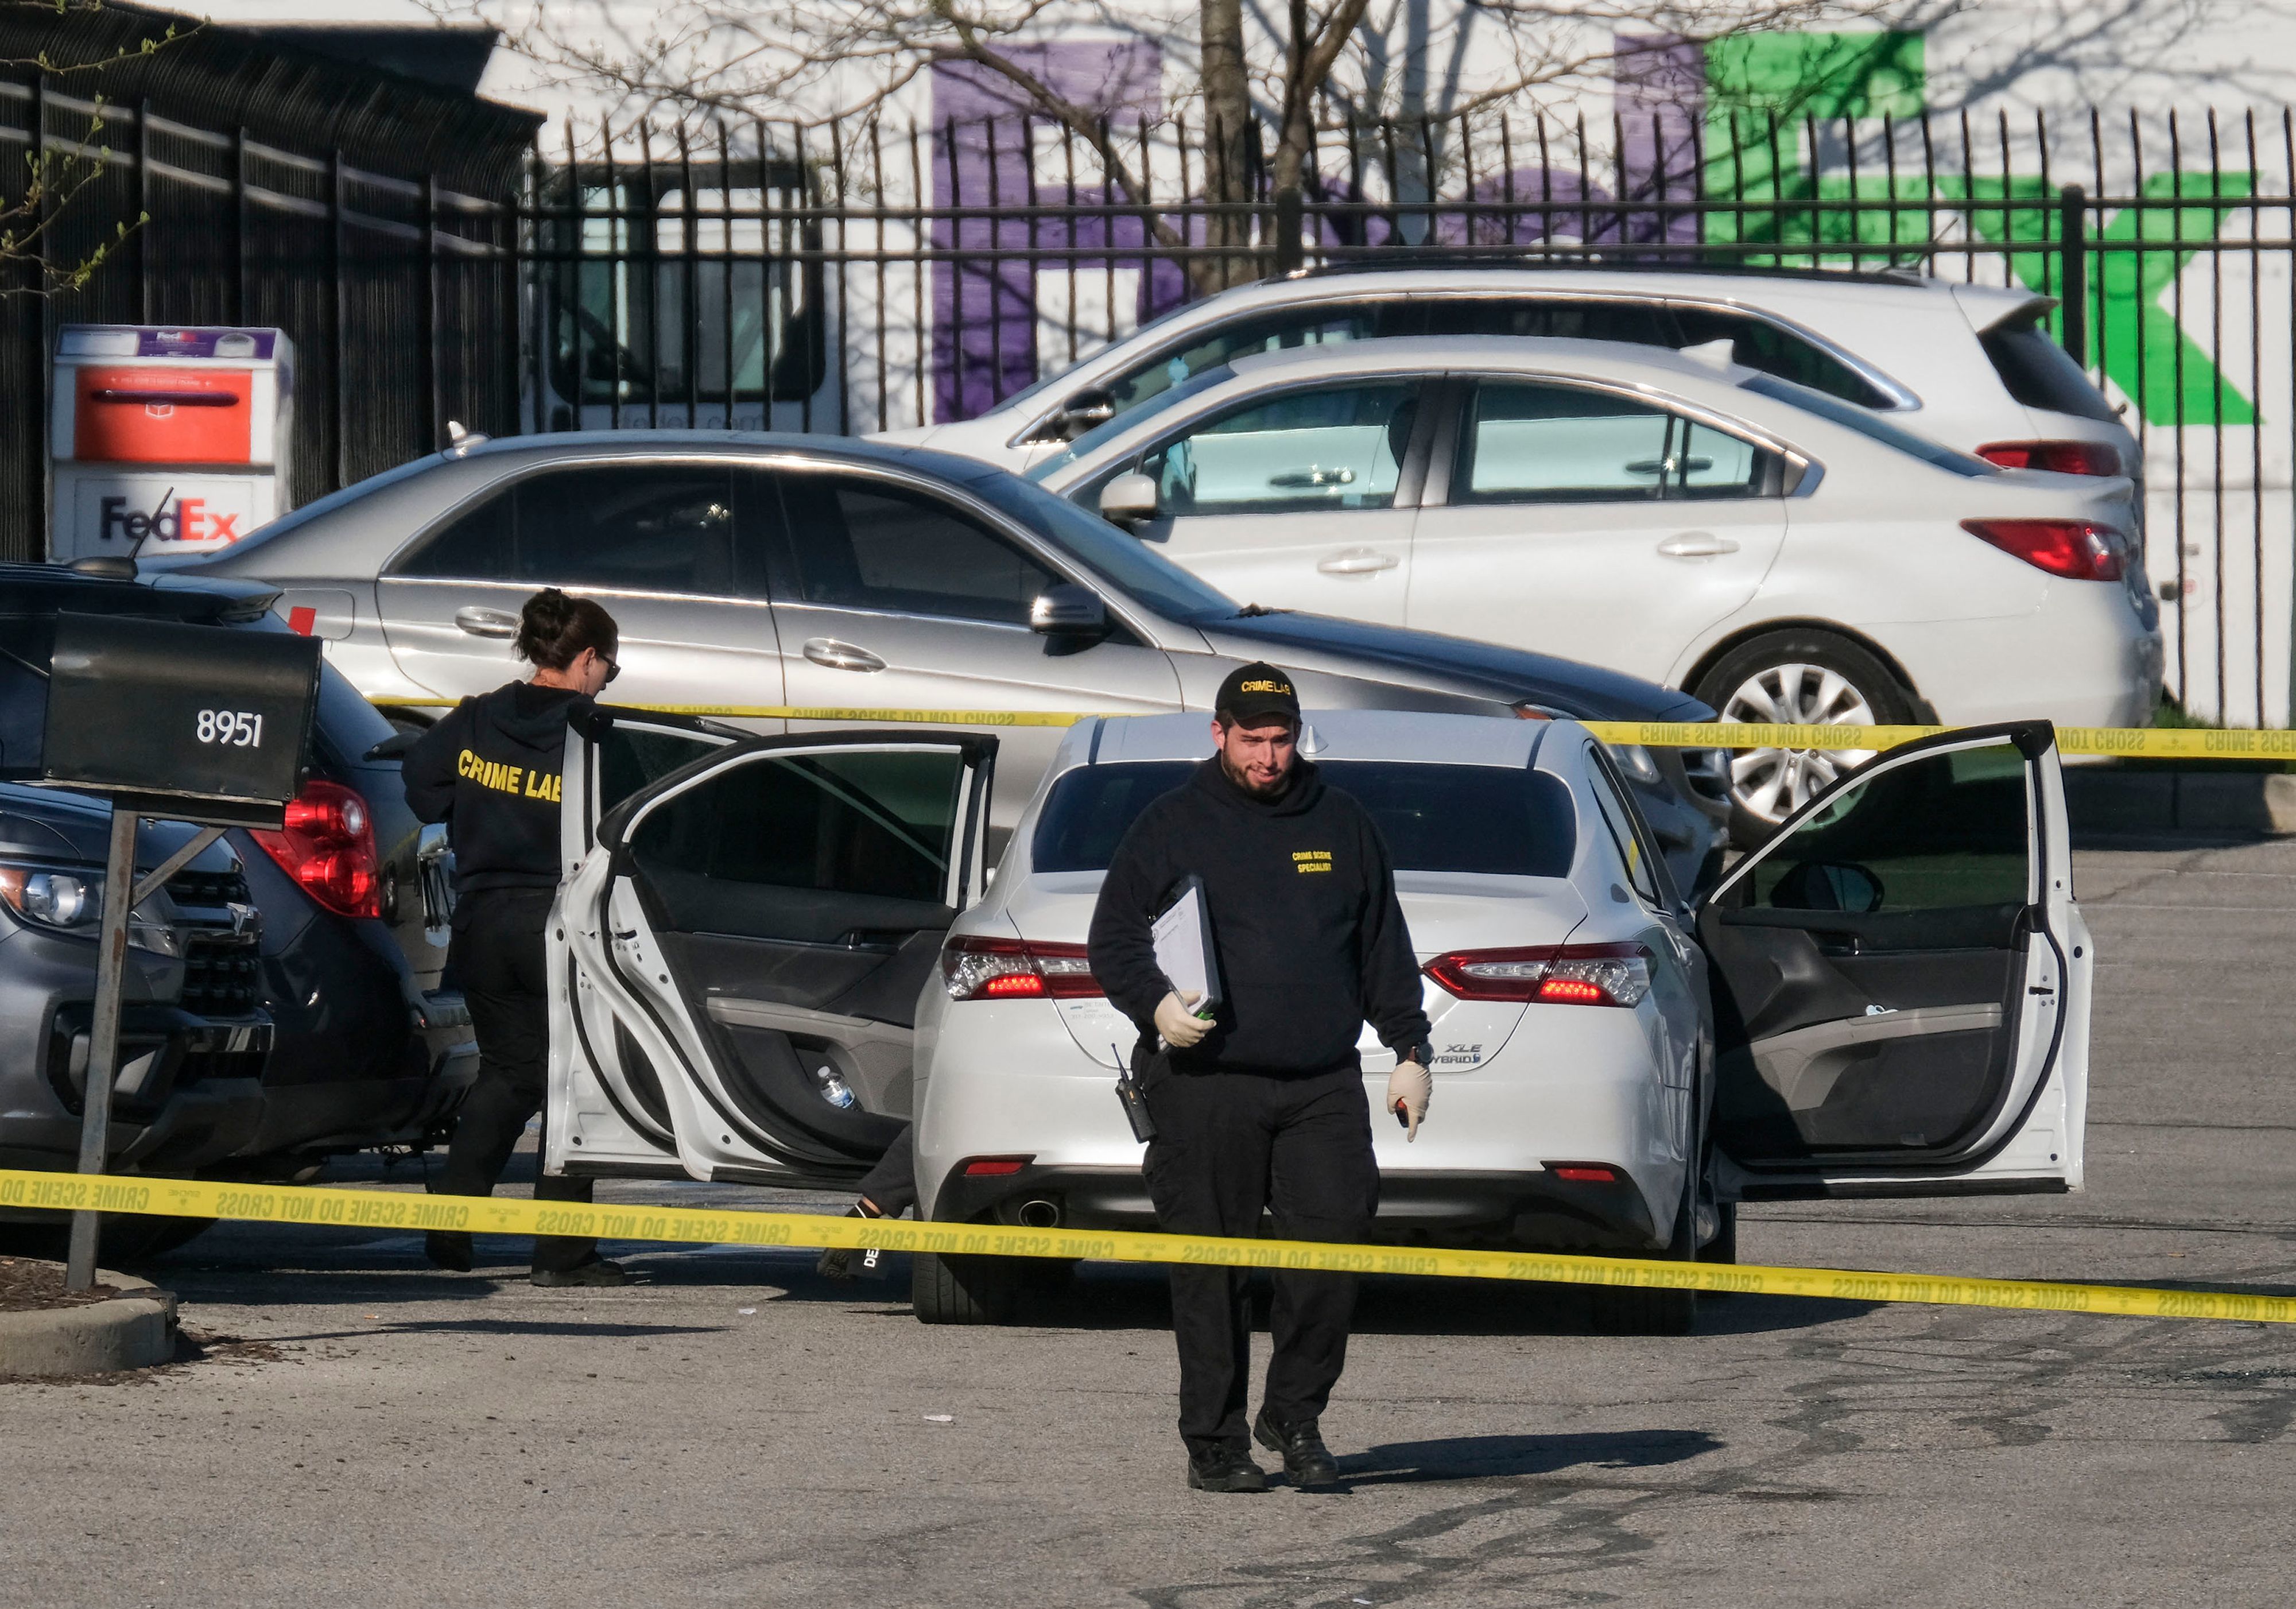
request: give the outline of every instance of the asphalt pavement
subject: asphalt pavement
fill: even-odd
[[[1690,1339],[1599,1338],[1570,1293],[1398,1281],[1369,1288],[1347,1377],[1324,1424],[1347,1480],[1341,1491],[1213,1497],[1185,1490],[1160,1276],[1091,1267],[1028,1328],[925,1329],[908,1316],[903,1268],[850,1287],[818,1280],[809,1253],[615,1246],[643,1283],[606,1292],[533,1290],[522,1278],[523,1242],[487,1240],[480,1275],[438,1273],[409,1235],[224,1226],[152,1269],[179,1293],[200,1358],[102,1384],[0,1384],[7,1478],[0,1517],[0,1597],[12,1604],[478,1605],[1141,1605],[1218,1609],[1398,1604],[2114,1605],[2283,1602],[2296,1528],[2296,1328],[1733,1297],[1707,1303]],[[2211,845],[2183,840],[2090,844],[2077,874],[2102,958],[2086,1192],[2066,1197],[1796,1205],[1747,1213],[1741,1253],[1751,1260],[2296,1292],[2295,839]],[[610,1199],[694,1200],[700,1186],[614,1186]],[[717,1202],[829,1209],[822,1199],[712,1190]],[[414,1186],[416,1170],[361,1162],[339,1175]]]

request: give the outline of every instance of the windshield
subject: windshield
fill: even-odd
[[[1232,599],[1103,520],[1048,492],[1001,472],[968,483],[968,488],[1023,522],[1070,559],[1113,589],[1174,620],[1187,620],[1208,616],[1234,617],[1240,606]]]
[[[1568,787],[1552,774],[1512,768],[1360,760],[1320,765],[1325,783],[1353,796],[1373,817],[1398,871],[1563,878],[1569,874],[1577,840],[1575,811]],[[1124,833],[1151,801],[1185,784],[1198,762],[1163,761],[1087,766],[1070,772],[1056,782],[1043,808],[1030,850],[1035,873],[1104,871]]]
[[[1085,458],[1119,434],[1151,421],[1163,412],[1211,387],[1234,377],[1233,368],[1224,364],[1207,370],[1129,410],[1118,415],[1072,442],[1063,452],[1025,472],[1027,480],[1039,484],[1057,472]]]
[[[996,404],[996,410],[999,412],[1021,406],[1042,393],[1076,374],[1078,370],[1114,348],[1128,344],[1172,321],[1199,304],[1185,301],[1136,326],[1130,332],[1111,341]]]
[[[1796,407],[1953,473],[1971,479],[1999,472],[1995,466],[1984,460],[1929,440],[1887,423],[1864,409],[1805,386],[1771,375],[1756,374],[1741,382],[1742,388]]]

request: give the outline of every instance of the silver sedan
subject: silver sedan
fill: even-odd
[[[516,673],[509,645],[522,600],[545,584],[598,597],[623,630],[619,702],[729,712],[794,707],[827,712],[818,720],[732,715],[768,734],[854,726],[862,711],[1145,714],[1202,710],[1235,664],[1265,658],[1292,672],[1304,702],[1322,707],[1676,721],[1711,719],[1710,710],[1682,693],[1577,662],[1427,633],[1240,604],[1104,522],[1003,471],[946,454],[844,439],[715,432],[617,432],[529,437],[461,446],[360,482],[271,522],[223,554],[169,562],[271,583],[289,623],[325,638],[328,656],[366,695],[410,710],[488,690]],[[1726,809],[1710,751],[1625,751],[1641,802],[1685,887],[1710,871]],[[980,720],[1004,737],[994,820],[1009,829],[1056,750],[1063,723],[1016,724]]]

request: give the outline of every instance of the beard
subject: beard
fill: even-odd
[[[1288,766],[1267,784],[1255,783],[1244,768],[1232,762],[1224,751],[1219,756],[1221,767],[1228,780],[1242,792],[1253,798],[1267,800],[1277,800],[1287,791],[1292,777],[1292,768]]]

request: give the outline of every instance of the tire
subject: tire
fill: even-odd
[[[182,1248],[216,1224],[217,1219],[123,1214],[105,1216],[99,1244],[101,1256],[121,1263],[142,1262]]]
[[[98,1263],[113,1268],[147,1261],[187,1244],[218,1221],[212,1219],[104,1213],[98,1243]],[[61,1261],[67,1254],[70,1234],[69,1216],[58,1213],[52,1219],[0,1221],[0,1254]]]
[[[1681,1336],[1693,1333],[1698,1296],[1696,1292],[1637,1287],[1601,1285],[1590,1288],[1592,1323],[1597,1333],[1611,1335]]]
[[[1916,716],[1916,700],[1877,655],[1851,640],[1824,630],[1782,631],[1751,640],[1730,651],[1701,677],[1693,694],[1717,710],[1722,721],[1800,725],[1892,725],[1911,723]],[[1785,817],[1846,770],[1872,758],[1872,752],[1771,750],[1738,751],[1732,759],[1731,835],[1738,848],[1750,850],[1766,841]]]
[[[931,1325],[1006,1325],[1014,1321],[1026,1277],[1025,1260],[982,1256],[955,1256],[916,1252],[911,1257],[913,1312],[919,1322]]]
[[[1589,1288],[1592,1325],[1598,1333],[1617,1335],[1683,1336],[1693,1333],[1699,1294],[1696,1291],[1636,1286],[1596,1285]],[[1670,1262],[1696,1260],[1696,1203],[1699,1184],[1696,1173],[1687,1177],[1669,1244],[1660,1256]]]

